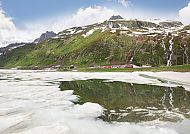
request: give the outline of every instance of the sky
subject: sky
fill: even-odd
[[[90,24],[98,22],[102,22],[107,19],[108,19],[113,15],[119,14],[126,19],[134,19],[138,18],[145,19],[164,19],[177,20],[181,21],[185,24],[190,24],[190,0],[0,0],[0,47],[12,42],[29,42],[40,36],[44,32],[49,31],[53,31],[57,33],[67,28],[74,26],[78,26]]]

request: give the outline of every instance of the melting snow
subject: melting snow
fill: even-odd
[[[114,33],[116,32],[116,29],[113,29],[109,32]]]
[[[190,30],[186,30],[188,34],[189,33],[190,35]]]
[[[91,30],[87,32],[88,33],[81,35],[85,38],[91,35],[92,34],[94,34],[92,33],[96,30],[95,29],[91,29]]]
[[[91,73],[69,72],[50,72],[38,71],[4,70],[0,70],[0,118],[0,133],[5,134],[75,134],[108,134],[106,133],[117,134],[135,133],[139,134],[143,132],[145,134],[178,134],[173,128],[152,126],[124,123],[114,123],[110,124],[106,123],[101,120],[97,120],[95,119],[103,113],[103,107],[98,104],[89,102],[82,105],[75,105],[73,102],[78,100],[78,96],[73,95],[73,90],[64,91],[60,91],[59,86],[60,81],[82,80],[89,79],[107,79],[111,81],[120,81],[132,83],[140,83],[165,86],[175,86],[184,85],[188,87],[190,84],[190,73],[185,73],[163,72],[158,73],[146,72],[120,73]],[[169,81],[175,81],[180,84],[170,84],[170,82],[164,84],[159,81],[156,78],[162,78]],[[149,76],[156,77],[154,78],[147,78],[140,75],[141,74],[145,74]]]
[[[102,31],[100,32],[105,32],[107,28],[105,27],[101,27]]]

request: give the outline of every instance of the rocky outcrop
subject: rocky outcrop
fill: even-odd
[[[34,40],[34,43],[40,43],[46,40],[56,36],[56,34],[52,31],[46,31],[48,32],[44,33],[38,38]]]
[[[114,15],[108,20],[118,20],[125,19],[119,15]]]

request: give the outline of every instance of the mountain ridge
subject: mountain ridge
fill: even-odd
[[[40,37],[34,40],[34,43],[40,43],[46,40],[56,36],[56,35],[57,34],[52,31],[46,31],[46,33],[42,33]]]
[[[107,20],[102,23],[97,23],[89,25],[78,27],[74,27],[66,29],[60,32],[55,36],[41,42],[36,45],[31,51],[21,58],[16,59],[16,61],[12,61],[6,62],[0,61],[0,66],[6,67],[27,66],[39,66],[43,67],[52,66],[67,66],[71,65],[82,66],[95,66],[102,65],[125,64],[145,65],[156,66],[165,66],[189,64],[190,44],[190,37],[189,26],[184,26],[182,23],[174,21],[169,21],[163,25],[158,24],[150,22],[137,20],[127,20],[118,18],[120,19]],[[12,59],[13,54],[25,47],[21,47],[14,50],[4,55],[0,55],[0,60],[4,58],[5,59]]]

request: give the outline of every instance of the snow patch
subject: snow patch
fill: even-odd
[[[124,27],[124,26],[120,28],[123,30],[129,30],[129,28],[128,27]]]
[[[58,124],[47,125],[49,126],[44,126],[36,127],[26,131],[18,133],[12,133],[15,134],[72,134],[71,130],[70,129],[70,128],[65,125],[59,124],[61,123],[56,123]]]
[[[159,34],[153,34],[151,35],[146,35],[149,37],[155,37]]]
[[[26,45],[24,44],[20,45],[10,48],[12,49],[15,49]]]
[[[146,35],[150,33],[147,32],[133,32],[134,35]]]
[[[83,105],[77,105],[74,107],[74,111],[75,115],[77,115],[79,117],[98,117],[102,115],[103,113],[104,108],[98,104],[94,103],[86,102],[88,103],[84,103]]]
[[[190,34],[190,30],[186,30],[188,34]]]
[[[95,30],[96,29],[91,29],[91,30],[87,32],[88,33],[81,35],[85,38],[93,34]]]
[[[80,31],[76,31],[76,34],[83,32],[83,30],[78,30]]]
[[[105,32],[107,28],[105,27],[101,27],[102,31],[100,32]]]
[[[109,32],[113,33],[116,33],[116,29],[113,29]]]

